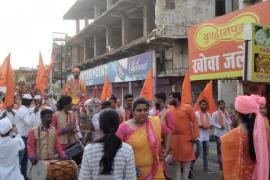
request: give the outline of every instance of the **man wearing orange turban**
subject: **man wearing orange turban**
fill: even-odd
[[[87,94],[86,86],[84,82],[84,81],[79,78],[80,76],[80,69],[78,67],[74,67],[72,70],[72,73],[74,77],[72,79],[68,80],[64,87],[64,94],[72,97],[72,104],[76,106],[80,103],[80,99],[81,101]]]

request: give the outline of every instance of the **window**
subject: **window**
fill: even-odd
[[[165,0],[165,8],[168,9],[175,9],[175,0]]]
[[[215,3],[215,14],[216,16],[220,16],[225,14],[225,0],[216,0]]]
[[[217,16],[221,16],[227,13],[230,13],[231,12],[239,9],[239,1],[233,0],[215,0],[215,15]]]

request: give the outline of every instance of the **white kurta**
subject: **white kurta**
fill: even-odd
[[[15,124],[18,130],[18,132],[21,136],[26,137],[27,137],[30,129],[36,126],[40,125],[40,115],[36,113],[31,112],[31,109],[26,107],[22,105],[18,110],[15,116]]]
[[[0,180],[24,180],[24,179],[20,171],[19,161],[19,157],[18,153],[19,151],[24,149],[25,146],[23,141],[21,137],[18,134],[15,138],[7,137],[0,137]]]
[[[223,129],[221,129],[221,123],[219,119],[219,111],[217,111],[213,113],[211,120],[211,124],[215,127],[215,131],[214,135],[218,137],[220,137],[225,134],[231,130],[231,126],[232,122],[229,116],[227,117],[225,117],[225,115],[222,111],[223,121],[224,119],[224,124],[225,128]]]
[[[200,141],[209,141],[210,135],[209,129],[205,129],[201,128],[199,130],[199,137],[197,139]],[[195,112],[196,119],[198,123],[199,126],[202,126],[203,125],[201,121],[203,121],[203,119],[204,118],[205,120],[206,113],[202,113],[203,116],[204,117],[201,119],[200,114],[200,112],[198,111]],[[210,124],[211,117],[210,113],[207,112],[209,122],[209,126]]]

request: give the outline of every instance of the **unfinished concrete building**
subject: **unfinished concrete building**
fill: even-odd
[[[79,66],[82,71],[88,70],[110,62],[119,60],[141,54],[147,52],[153,52],[153,71],[156,81],[157,91],[163,91],[167,93],[179,89],[188,65],[188,57],[187,28],[204,21],[237,9],[239,5],[233,0],[134,0],[78,0],[64,15],[64,20],[72,20],[76,21],[76,35],[67,41],[66,47],[71,48],[72,66]],[[137,96],[142,88],[142,81],[124,81],[112,83],[114,94],[119,97],[125,93],[130,92]],[[87,75],[82,77],[90,87],[96,83],[87,80],[90,76]],[[84,21],[84,27],[80,28],[81,21]],[[70,72],[70,67],[65,67]]]

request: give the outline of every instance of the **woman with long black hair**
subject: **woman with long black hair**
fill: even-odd
[[[239,126],[228,133],[221,137],[221,146],[223,170],[223,174],[224,180],[232,180],[236,179],[243,180],[269,180],[269,167],[268,154],[267,141],[264,120],[259,110],[259,105],[257,101],[251,96],[238,96],[235,101],[235,108],[237,112],[237,116],[239,120]]]
[[[127,180],[135,180],[136,176],[134,154],[131,146],[127,144],[122,142],[115,134],[118,128],[119,124],[119,118],[118,114],[115,110],[111,109],[104,109],[100,114],[99,118],[100,128],[103,132],[104,136],[96,141],[92,144],[87,145],[84,151],[82,163],[79,178],[79,180],[94,180],[99,179],[106,180],[104,179]]]

